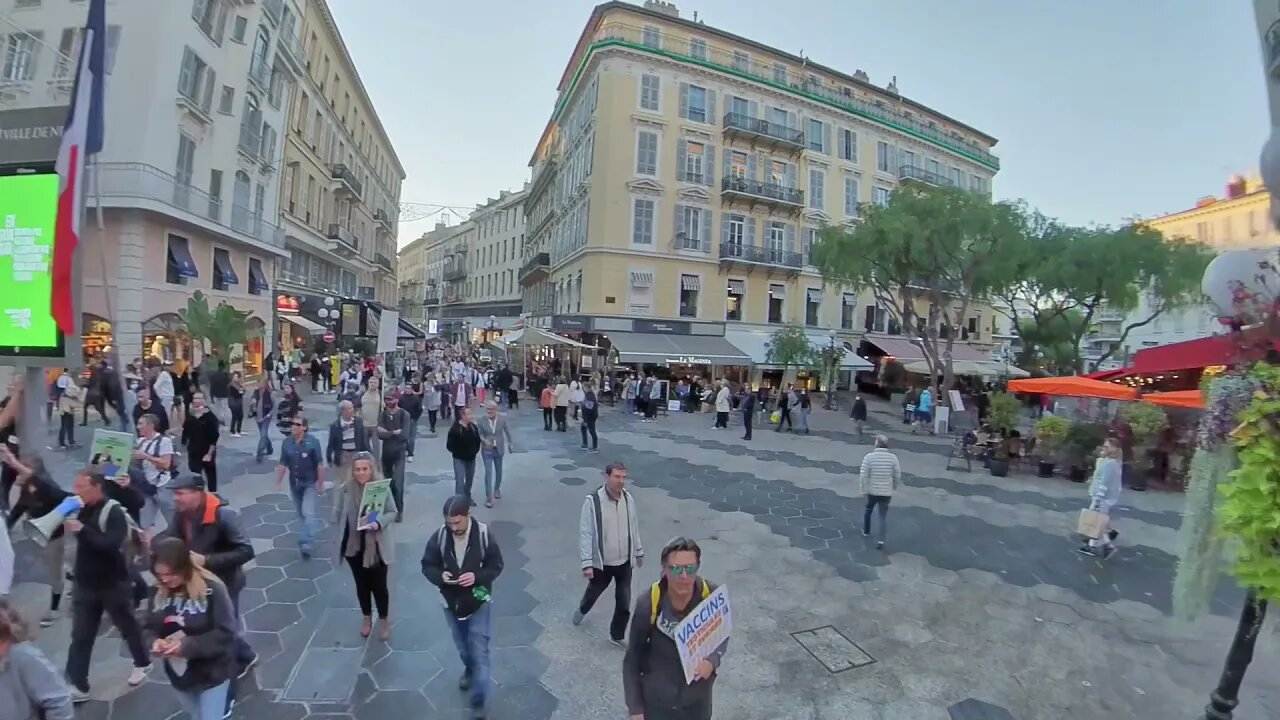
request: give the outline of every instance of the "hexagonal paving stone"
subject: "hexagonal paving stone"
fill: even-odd
[[[246,588],[252,588],[263,589],[284,579],[284,573],[280,568],[259,566],[250,569],[246,571]]]
[[[244,615],[245,625],[249,630],[271,632],[277,632],[296,622],[301,618],[301,613],[295,604],[268,603],[249,612]]]
[[[147,717],[163,718],[179,712],[180,708],[176,695],[171,687],[159,682],[146,682],[118,698],[112,703],[111,714],[112,719],[140,718]]]
[[[270,524],[285,525],[293,521],[297,520],[297,515],[296,511],[284,512],[277,510],[264,514],[261,521],[265,524]]]
[[[442,671],[442,666],[432,653],[425,651],[392,651],[368,669],[380,690],[420,690],[429,680]]]
[[[503,685],[496,688],[490,704],[491,716],[497,718],[517,717],[523,720],[547,720],[554,714],[558,706],[558,700],[542,685],[537,682],[518,685]]]
[[[458,690],[458,683],[460,675],[460,668],[452,671],[448,670],[438,673],[422,687],[422,693],[435,711],[435,715],[419,712],[407,717],[434,717],[451,719],[464,717],[463,713],[469,709],[466,695]],[[522,719],[526,717],[523,713],[518,712],[504,716]]]
[[[549,660],[536,648],[529,646],[506,647],[492,655],[492,672],[495,682],[504,685],[516,685],[538,681],[549,666]]]
[[[587,481],[585,479],[578,477],[571,476],[567,477],[563,477],[559,479],[560,483],[567,486],[581,486],[585,485]]]
[[[259,606],[266,603],[265,592],[260,589],[246,587],[240,591],[238,598],[238,606],[240,615]]]
[[[257,504],[272,506],[284,502],[292,502],[288,495],[281,493],[273,493],[257,497]]]
[[[244,633],[245,639],[259,656],[260,662],[267,661],[281,653],[282,645],[279,635],[273,632],[263,632],[249,631]]]
[[[1015,720],[1013,715],[1005,708],[983,701],[972,698],[968,698],[948,708],[948,714],[952,720]]]
[[[268,602],[285,603],[299,603],[317,594],[317,590],[313,581],[309,579],[288,578],[265,589]]]
[[[842,532],[832,527],[822,526],[815,526],[807,529],[807,534],[813,537],[825,540],[830,540],[842,537]]]
[[[327,575],[333,571],[334,565],[332,561],[320,557],[321,548],[317,546],[314,550],[315,554],[311,560],[298,560],[284,567],[285,575],[291,578],[306,579],[315,579]]]
[[[272,539],[284,535],[288,532],[285,525],[275,524],[259,524],[244,529],[245,536],[251,539]]]
[[[254,560],[259,567],[272,567],[283,568],[299,560],[299,553],[295,550],[292,551],[276,548],[257,555]]]
[[[390,718],[418,718],[427,716],[424,712],[424,699],[421,693],[414,691],[385,690],[376,693],[367,702],[355,707],[354,712],[355,720],[386,720]]]

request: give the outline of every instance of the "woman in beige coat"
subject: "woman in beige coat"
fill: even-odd
[[[364,499],[365,488],[371,483],[382,479],[378,464],[371,453],[360,452],[353,457],[350,480],[337,488],[337,496],[334,501],[335,521],[342,529],[339,545],[339,554],[351,570],[363,619],[360,635],[367,638],[373,630],[373,612],[376,607],[379,619],[379,638],[385,642],[390,636],[389,608],[389,565],[393,562],[394,546],[390,528],[399,511],[389,490],[384,494],[385,503],[381,508],[368,506]]]

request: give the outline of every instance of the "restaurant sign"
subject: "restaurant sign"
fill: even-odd
[[[710,365],[714,364],[711,358],[695,356],[680,356],[672,358],[673,357],[666,358],[666,365]]]
[[[68,110],[66,106],[49,106],[45,107],[13,109],[0,112],[0,162],[7,164],[49,164],[56,161]]]
[[[590,318],[583,316],[555,315],[552,318],[552,330],[584,331],[589,328]]]
[[[677,321],[665,321],[635,320],[633,323],[633,331],[639,333],[659,334],[682,335],[689,335],[691,331],[690,323]]]

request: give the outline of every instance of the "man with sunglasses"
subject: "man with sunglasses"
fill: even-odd
[[[716,587],[699,576],[701,549],[695,541],[681,536],[669,542],[661,552],[662,579],[636,600],[623,666],[624,695],[630,720],[709,720],[712,716],[712,692],[717,670],[727,649],[727,641],[696,666],[693,683],[687,683],[674,635],[680,624]]]
[[[614,583],[615,606],[610,628],[610,640],[619,647],[625,647],[625,634],[630,614],[632,566],[633,558],[636,567],[643,567],[644,551],[640,538],[635,500],[625,488],[627,469],[622,463],[611,463],[604,469],[605,483],[585,499],[580,515],[580,556],[583,574],[588,583],[572,621],[574,625],[579,625],[609,584]]]
[[[324,456],[319,441],[308,433],[309,424],[306,418],[299,415],[292,418],[289,435],[282,442],[277,474],[276,490],[282,489],[286,472],[289,476],[289,490],[299,517],[299,550],[304,561],[310,559],[313,542],[317,495],[324,492],[323,468]]]

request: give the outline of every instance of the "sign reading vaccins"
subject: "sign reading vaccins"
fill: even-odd
[[[728,641],[732,628],[732,615],[728,592],[726,586],[720,586],[690,612],[676,628],[674,636],[680,655],[687,683],[692,683],[694,670],[700,661],[704,660]]]

